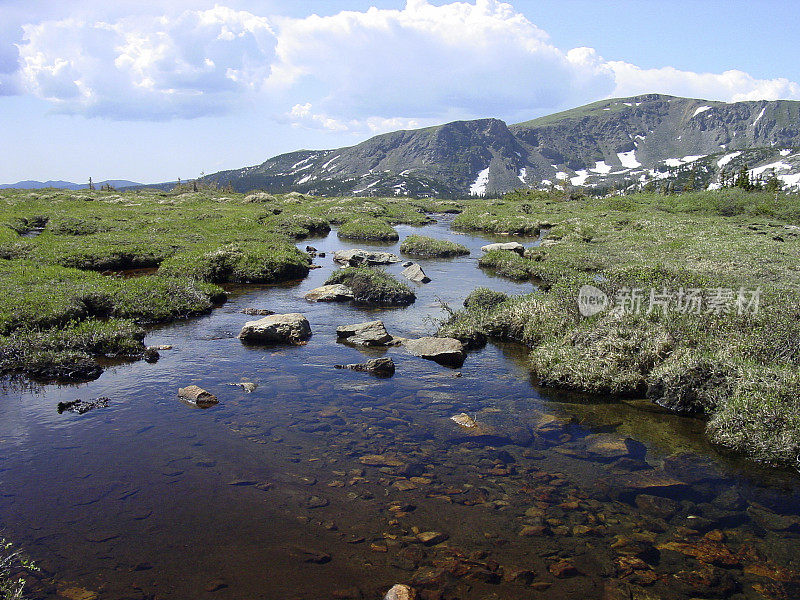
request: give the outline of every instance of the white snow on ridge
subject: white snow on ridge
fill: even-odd
[[[291,174],[295,174],[312,167],[313,165],[314,164],[310,163],[306,165],[297,169],[293,169],[290,173]],[[300,164],[302,163],[297,163]]]
[[[792,174],[778,175],[778,179],[782,181],[786,185],[790,187],[796,187],[800,186],[800,173],[796,174]]]
[[[764,106],[759,114],[753,123],[753,126],[755,126],[761,119],[764,115],[766,108],[766,106]]]
[[[305,183],[311,179],[313,177],[310,174],[303,177],[299,180],[297,182],[298,185]]]
[[[789,164],[779,161],[778,162],[765,165],[752,169],[748,172],[755,177],[764,173],[765,171],[770,170],[776,171],[779,170],[791,170],[792,166]]]
[[[474,183],[470,187],[470,195],[479,196],[485,196],[488,183],[489,175],[489,166],[485,170],[480,171]]]
[[[621,153],[616,153],[623,167],[628,168],[636,168],[641,166],[641,165],[636,158],[635,154],[635,150],[630,150],[632,151]]]
[[[695,117],[700,114],[712,108],[711,106],[699,106],[695,111],[690,119]]]
[[[780,156],[786,156],[790,154],[791,152],[791,150],[787,149],[784,149],[780,150]]]
[[[556,178],[560,180],[564,180],[569,179],[569,175],[565,172],[559,170],[556,174]]]
[[[322,165],[321,169],[323,170],[327,170],[330,164],[340,156],[337,156],[339,155],[335,156],[324,164]]]
[[[597,161],[595,167],[590,169],[592,171],[601,174],[607,174],[611,172],[612,168],[611,166],[606,164],[605,161]]]
[[[546,186],[550,186],[552,185],[552,181],[548,179],[543,179],[541,182],[541,184]]]
[[[676,167],[681,165],[682,163],[680,159],[670,158],[671,159],[667,159],[664,161],[667,167]]]
[[[690,156],[685,156],[680,160],[686,163],[690,163],[695,161],[701,158],[703,158],[707,155],[688,155]]]
[[[578,170],[575,177],[570,178],[572,185],[578,186],[582,186],[590,175],[588,170]]]
[[[518,175],[518,179],[523,183],[525,183],[525,179],[527,175],[527,171],[526,168],[521,168]]]
[[[717,161],[717,166],[722,167],[729,163],[733,159],[741,155],[741,152],[737,151],[726,155],[721,158]]]

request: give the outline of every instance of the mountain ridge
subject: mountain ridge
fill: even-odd
[[[396,195],[459,196],[501,193],[517,188],[543,189],[560,182],[589,187],[643,185],[668,179],[679,179],[689,169],[702,187],[713,186],[722,168],[737,169],[746,163],[756,171],[767,164],[787,187],[799,185],[800,159],[792,149],[800,148],[800,102],[783,100],[728,103],[656,94],[648,94],[626,98],[608,99],[512,125],[492,118],[453,122],[425,128],[384,133],[352,146],[330,150],[303,150],[274,156],[261,164],[207,175],[204,180],[243,191],[259,188],[277,192],[294,190],[316,195]]]

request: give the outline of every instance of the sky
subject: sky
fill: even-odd
[[[351,145],[383,132],[434,125],[460,119],[495,117],[514,123],[610,97],[660,93],[723,101],[800,99],[800,40],[795,27],[800,21],[800,3],[795,0],[491,0],[167,0],[0,0],[0,183],[47,179],[75,181],[121,179],[152,183],[258,164],[274,155],[300,149],[325,149]]]

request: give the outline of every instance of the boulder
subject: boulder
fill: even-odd
[[[305,294],[305,299],[309,301],[318,302],[326,302],[345,301],[353,299],[353,291],[347,286],[340,284],[333,284],[331,285],[324,285],[314,289]]]
[[[466,354],[462,342],[454,338],[425,337],[408,341],[407,339],[404,343],[406,350],[415,356],[434,361],[442,365],[459,368],[463,364]]]
[[[303,314],[295,313],[271,315],[256,321],[249,321],[245,323],[238,337],[244,342],[269,343],[301,344],[311,336],[310,324]]]
[[[191,385],[184,388],[179,388],[178,393],[179,397],[189,403],[197,406],[201,408],[206,408],[215,405],[219,402],[218,398],[209,392],[195,385]]]
[[[396,584],[386,592],[383,600],[416,600],[417,595],[414,589],[404,584]]]
[[[522,256],[525,250],[524,246],[518,242],[507,242],[503,243],[495,243],[486,245],[481,247],[482,252],[488,252],[494,250],[509,250],[514,252]]]
[[[382,252],[374,252],[361,249],[350,249],[346,250],[336,251],[333,258],[334,262],[351,266],[385,264],[391,264],[401,262],[400,258],[392,253]]]
[[[419,264],[413,263],[401,272],[401,275],[412,281],[419,283],[427,283],[431,281],[429,277],[423,271]]]
[[[347,369],[356,371],[365,372],[381,377],[390,377],[394,375],[395,371],[395,365],[392,359],[384,357],[370,360],[365,363],[341,365],[335,365],[335,368],[342,369]]]
[[[337,337],[343,340],[346,344],[365,346],[387,346],[396,343],[394,338],[387,332],[382,321],[377,320],[373,321],[337,327]]]

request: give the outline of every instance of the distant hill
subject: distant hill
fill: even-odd
[[[0,184],[0,189],[41,189],[48,188],[74,190],[88,189],[88,183],[82,184],[64,181],[54,181],[52,180],[44,182],[27,180],[29,181],[22,181],[10,184]],[[94,183],[95,187],[98,189],[106,184],[110,185],[114,188],[123,188],[139,186],[143,184],[125,180],[108,180]]]
[[[294,190],[319,195],[404,195],[459,196],[501,193],[517,188],[546,188],[561,181],[577,186],[631,186],[653,181],[694,177],[698,186],[714,186],[721,169],[739,169],[746,163],[756,176],[774,172],[787,187],[800,185],[800,101],[760,101],[728,103],[650,94],[628,98],[606,100],[510,126],[497,119],[460,121],[434,127],[383,134],[351,147],[319,151],[302,150],[277,156],[253,167],[218,172],[203,178],[242,191],[261,189],[277,192]]]

